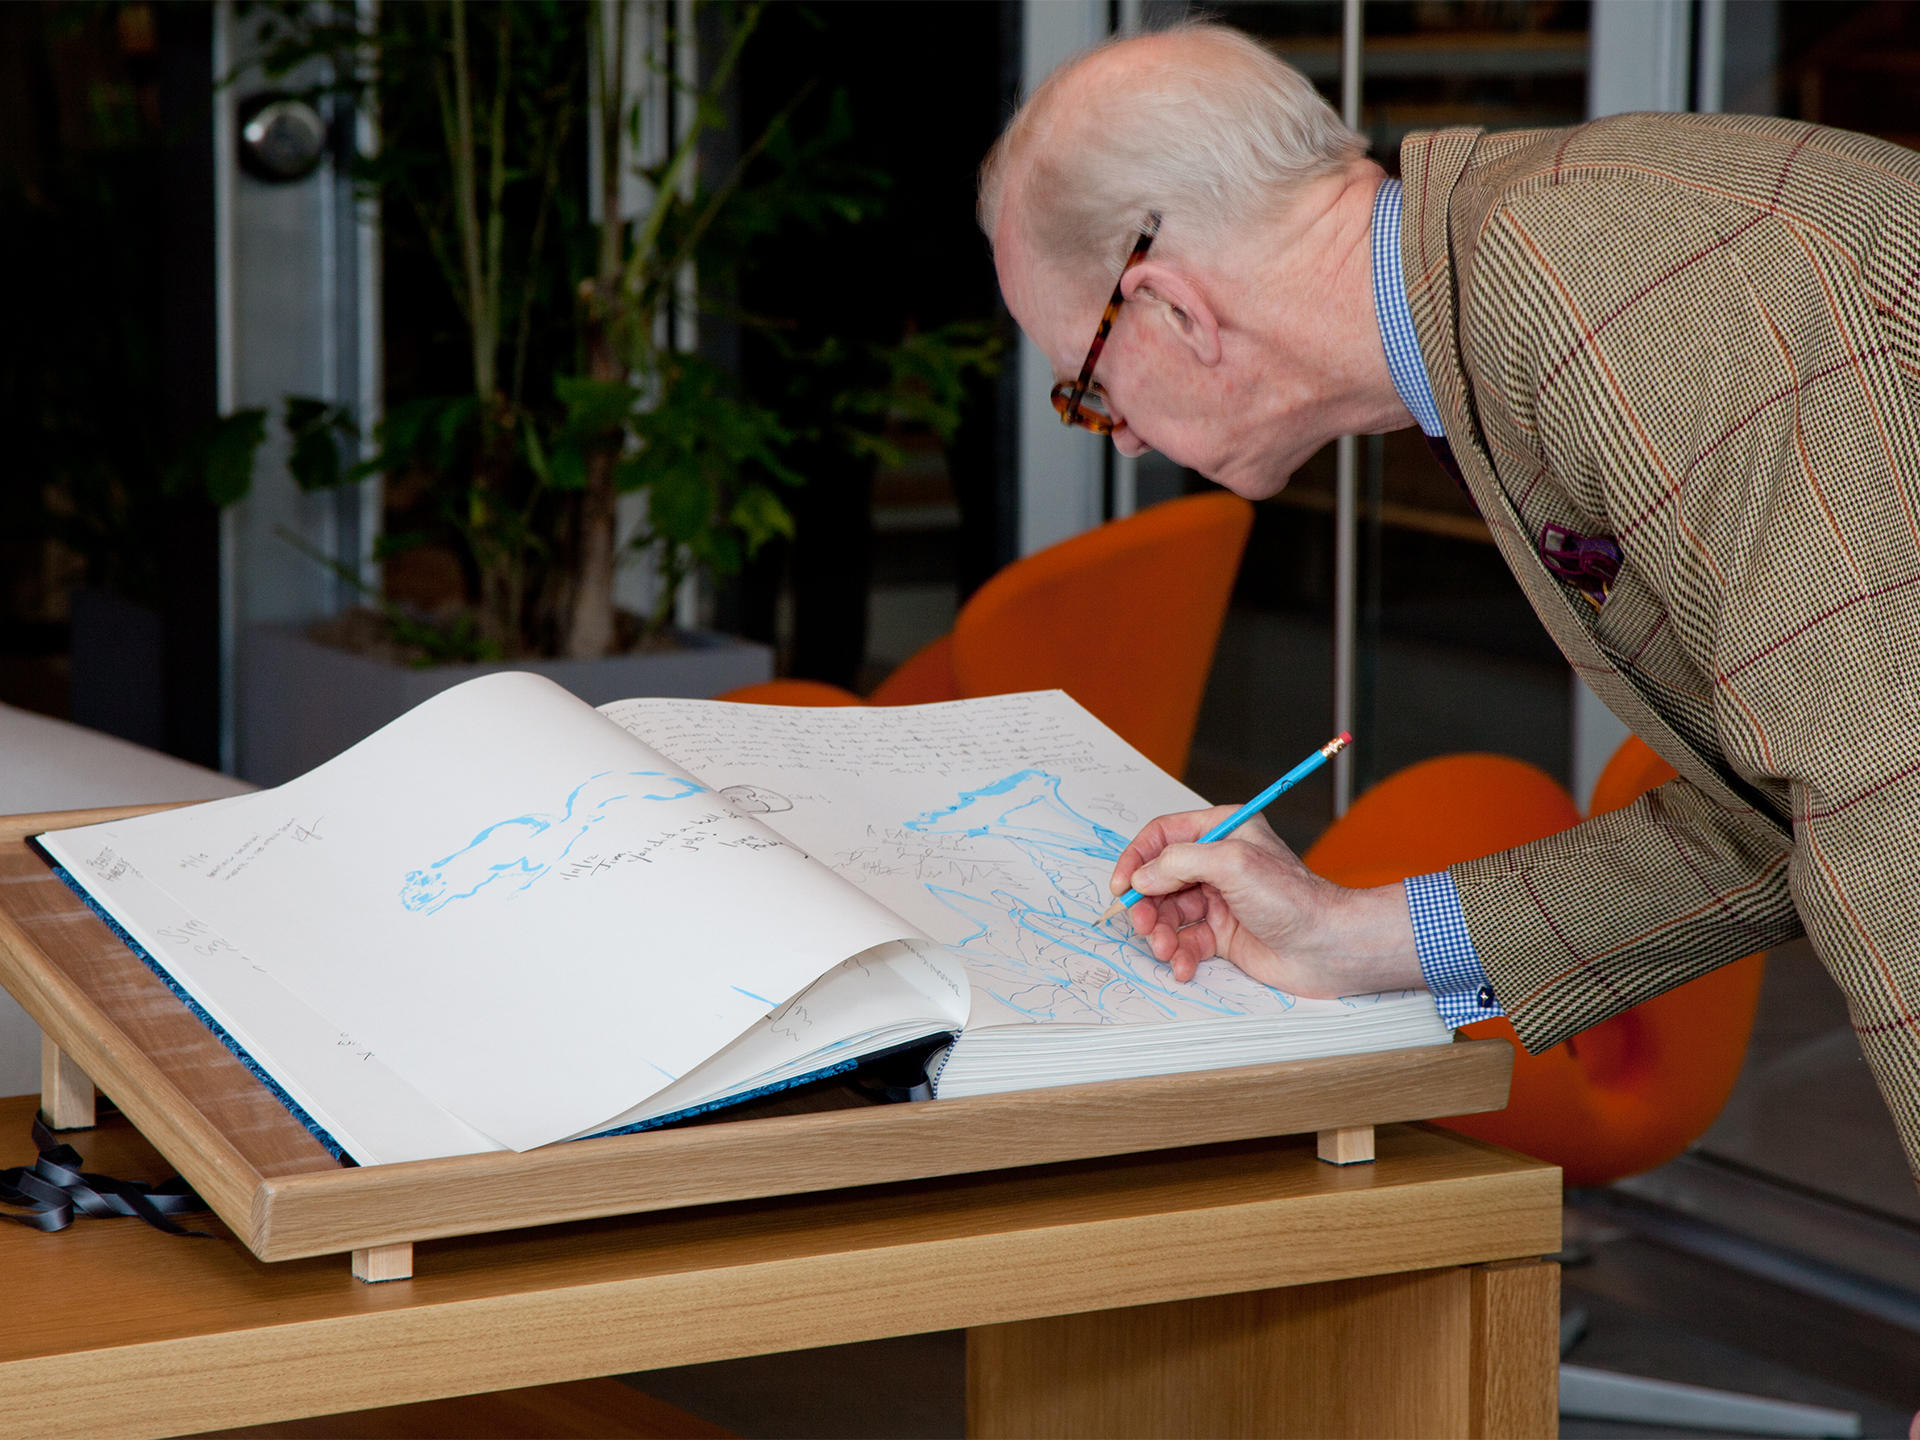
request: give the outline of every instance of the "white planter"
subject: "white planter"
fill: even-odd
[[[554,660],[406,667],[316,643],[294,626],[249,626],[242,636],[237,693],[238,775],[261,785],[276,785],[313,768],[434,694],[476,676],[506,670],[524,670],[546,676],[593,705],[637,696],[705,697],[772,678],[772,652],[766,645],[703,631],[681,635],[681,649],[585,660]]]

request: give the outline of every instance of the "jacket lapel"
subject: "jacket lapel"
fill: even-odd
[[[1682,775],[1727,810],[1751,815],[1779,834],[1789,830],[1754,789],[1701,754],[1668,724],[1635,683],[1612,663],[1593,636],[1584,598],[1578,600],[1549,572],[1499,478],[1486,445],[1458,344],[1457,271],[1450,224],[1455,188],[1474,184],[1466,170],[1483,132],[1477,129],[1455,128],[1411,136],[1402,147],[1403,214],[1401,256],[1413,320],[1446,435],[1464,483],[1486,521],[1498,549],[1541,620],[1578,675],[1614,714]]]

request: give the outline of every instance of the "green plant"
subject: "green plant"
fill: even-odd
[[[893,345],[853,345],[829,338],[793,367],[792,399],[829,416],[826,437],[850,454],[893,466],[905,458],[890,436],[900,427],[929,431],[944,443],[952,441],[960,424],[965,388],[972,375],[997,371],[1001,340],[989,322],[956,322],[929,331],[915,331]]]
[[[621,562],[642,556],[658,576],[652,612],[639,618],[643,638],[665,633],[681,581],[696,571],[724,577],[794,525],[781,493],[802,480],[791,463],[796,446],[822,438],[856,455],[879,453],[886,427],[909,415],[952,422],[951,377],[991,359],[979,338],[929,332],[888,353],[795,351],[797,372],[813,385],[810,405],[773,408],[743,396],[733,376],[667,342],[677,315],[717,305],[729,269],[790,226],[854,223],[873,213],[884,179],[838,155],[852,125],[843,102],[828,103],[824,124],[802,136],[793,123],[800,95],[717,178],[700,174],[701,141],[724,119],[723,97],[762,14],[759,3],[706,6],[709,67],[696,87],[657,65],[647,78],[679,95],[682,123],[671,147],[648,164],[633,161],[644,132],[625,40],[641,9],[634,0],[482,2],[422,0],[380,7],[377,30],[363,33],[351,8],[274,7],[260,12],[277,40],[270,63],[283,71],[318,54],[381,115],[381,146],[358,163],[388,216],[420,239],[456,307],[466,343],[466,388],[393,400],[368,462],[341,463],[339,417],[308,401],[293,415],[295,475],[303,485],[379,472],[418,499],[410,523],[383,539],[381,554],[439,541],[460,554],[473,600],[470,632],[489,653],[604,654],[618,642],[614,577]],[[645,495],[644,519],[631,537],[619,536],[620,496]],[[644,203],[623,213],[623,195],[637,178]],[[591,127],[599,164],[579,163]]]

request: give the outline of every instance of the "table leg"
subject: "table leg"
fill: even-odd
[[[93,1084],[83,1071],[48,1037],[42,1033],[42,1077],[41,1110],[50,1128],[57,1131],[94,1128],[96,1122],[96,1094]]]
[[[1462,1267],[1352,1280],[977,1328],[968,1332],[968,1434],[974,1437],[1379,1436],[1446,1437],[1550,1435],[1554,1432],[1552,1336],[1557,1335],[1557,1314],[1542,1310],[1541,1295],[1557,1290],[1557,1268],[1535,1262],[1529,1273]],[[1514,1343],[1518,1356],[1496,1361],[1494,1346]]]
[[[352,1274],[362,1282],[374,1283],[411,1278],[413,1271],[413,1247],[411,1243],[400,1243],[353,1250],[352,1255]]]
[[[1531,1437],[1557,1434],[1560,1295],[1560,1265],[1546,1260],[1519,1260],[1472,1267],[1472,1327],[1474,1350],[1472,1362],[1470,1404],[1472,1435],[1493,1437]]]
[[[1375,1133],[1372,1125],[1353,1127],[1342,1127],[1318,1132],[1316,1139],[1317,1156],[1321,1161],[1341,1165],[1369,1162],[1375,1160]]]

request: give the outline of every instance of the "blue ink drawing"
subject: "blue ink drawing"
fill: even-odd
[[[610,772],[596,774],[575,788],[557,813],[532,812],[489,824],[461,849],[407,874],[399,893],[405,909],[429,915],[496,885],[495,893],[520,893],[548,874],[594,829],[627,802],[675,801],[706,792],[708,788],[688,779],[654,771]]]
[[[1127,839],[1076,810],[1060,793],[1060,778],[1037,770],[1022,770],[990,785],[961,793],[955,804],[905,821],[902,830],[931,837],[948,837],[955,848],[941,852],[950,876],[962,873],[962,861],[978,862],[999,847],[1011,846],[1045,884],[1037,893],[1021,893],[1021,885],[980,887],[922,881],[929,895],[966,922],[966,933],[953,946],[967,957],[973,981],[1016,1012],[1038,1019],[1093,1024],[1245,1013],[1250,1002],[1269,1009],[1276,1001],[1290,1009],[1293,999],[1230,969],[1181,986],[1138,937],[1098,922],[1111,901],[1106,881]]]

